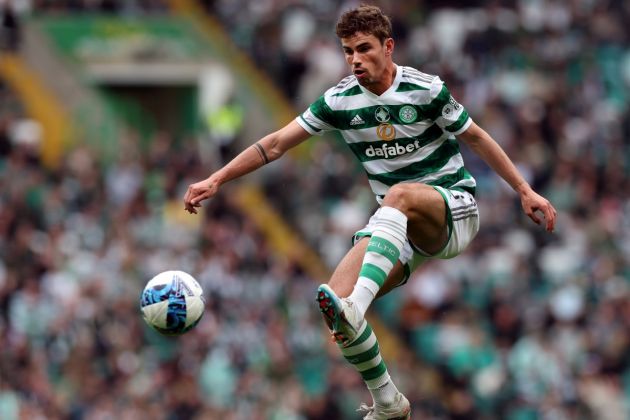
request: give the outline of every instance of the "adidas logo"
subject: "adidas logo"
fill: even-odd
[[[366,122],[357,114],[351,119],[350,124],[351,126],[356,125],[364,124]]]

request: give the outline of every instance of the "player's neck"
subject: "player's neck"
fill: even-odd
[[[397,66],[391,61],[385,69],[381,78],[380,82],[368,87],[366,86],[367,89],[376,95],[380,96],[390,88],[394,82],[396,76]]]

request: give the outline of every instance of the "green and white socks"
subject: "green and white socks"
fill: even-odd
[[[391,380],[385,364],[381,357],[378,342],[372,329],[364,318],[368,307],[374,299],[398,260],[403,247],[406,241],[407,223],[407,218],[404,213],[392,207],[385,206],[379,209],[375,215],[375,226],[368,244],[359,275],[358,281],[348,299],[353,302],[362,322],[358,330],[357,338],[351,343],[345,346],[339,345],[344,358],[355,367],[365,382],[371,394],[375,404],[386,406],[393,404],[399,391]]]
[[[375,403],[382,406],[388,406],[394,403],[398,390],[391,380],[385,364],[380,354],[379,344],[373,331],[369,324],[364,320],[358,332],[357,338],[347,346],[339,345],[344,358],[355,367],[365,382],[370,393]]]
[[[363,261],[358,280],[348,299],[354,303],[362,318],[374,299],[398,260],[407,237],[407,216],[396,208],[386,206],[381,208],[376,212],[377,219]]]

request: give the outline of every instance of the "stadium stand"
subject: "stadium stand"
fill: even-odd
[[[62,158],[59,168],[46,168],[23,136],[37,134],[37,123],[4,81],[0,87],[0,338],[0,419],[29,418],[310,419],[351,419],[360,400],[366,400],[358,379],[326,341],[319,313],[310,309],[314,280],[295,263],[273,253],[270,244],[228,194],[212,202],[201,225],[177,213],[184,186],[206,173],[194,144],[178,142],[173,133],[155,133],[148,154],[139,150],[133,131],[124,137],[111,168],[100,170],[98,153],[79,145]],[[628,418],[630,414],[630,369],[628,331],[630,324],[630,106],[630,40],[623,24],[630,20],[630,11],[624,2],[541,2],[470,2],[474,7],[463,9],[453,2],[409,2],[393,13],[400,38],[400,60],[443,76],[458,99],[500,141],[538,189],[545,192],[560,211],[560,224],[554,237],[543,235],[520,216],[512,193],[472,156],[465,157],[478,182],[483,227],[470,250],[454,260],[427,265],[399,292],[376,305],[380,317],[411,349],[388,363],[414,405],[414,419],[527,419]],[[321,57],[342,58],[331,35],[332,23],[343,6],[335,2],[260,2],[253,8],[241,1],[218,0],[202,2],[300,109],[344,71],[337,64],[321,67]],[[317,139],[305,157],[280,161],[260,180],[270,200],[332,267],[346,247],[353,227],[336,220],[364,220],[374,202],[348,154],[336,142]],[[174,342],[144,328],[137,309],[138,292],[150,274],[175,265],[198,273],[211,305],[201,326]],[[28,13],[71,13],[97,5],[119,15],[144,9],[164,13],[162,2],[32,2]],[[336,247],[321,248],[322,233],[335,236]]]

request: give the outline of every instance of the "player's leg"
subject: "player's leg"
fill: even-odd
[[[381,356],[377,338],[368,322],[353,309],[343,297],[347,296],[352,290],[361,268],[363,257],[369,241],[367,237],[358,241],[342,260],[334,272],[328,284],[319,287],[317,298],[322,312],[330,330],[338,331],[337,341],[344,358],[353,365],[362,377],[374,401],[374,407],[368,408],[369,416],[379,415],[375,418],[407,418],[410,412],[410,406],[408,400],[400,393],[390,377],[386,366]],[[403,280],[404,272],[403,266],[399,261],[390,274],[390,278],[386,280],[383,290],[390,290]]]
[[[393,188],[383,202],[383,206],[371,219],[365,229],[359,232],[357,236],[365,236],[349,252],[339,265],[328,285],[323,285],[317,290],[320,308],[330,328],[341,333],[341,348],[343,355],[360,371],[376,403],[366,418],[407,418],[409,414],[409,403],[394,386],[380,357],[376,340],[363,317],[364,311],[359,311],[357,302],[364,298],[366,310],[373,298],[384,294],[401,283],[410,272],[428,257],[450,258],[460,253],[474,237],[478,230],[478,212],[474,197],[464,192],[417,184],[406,184]],[[396,249],[397,260],[392,261],[391,255],[367,257],[372,253],[379,254],[383,249],[390,253],[392,240],[401,242],[402,246]],[[393,223],[404,221],[399,212],[407,218],[406,224],[400,223],[398,227],[404,226],[406,237],[402,240],[391,232],[400,229],[389,229]],[[366,261],[371,265],[381,264],[378,271],[372,267],[365,271]],[[371,282],[367,288],[360,285],[361,279]],[[373,293],[371,283],[376,283],[379,287]],[[379,275],[375,278],[369,278],[374,271]],[[377,244],[372,246],[374,237],[378,238]],[[346,298],[339,298],[335,292],[342,296],[350,295]],[[413,248],[407,237],[412,238]],[[383,213],[382,208],[391,208]]]
[[[348,297],[356,288],[356,283],[362,268],[364,257],[370,241],[370,237],[363,237],[358,239],[354,246],[350,249],[336,268],[327,284],[319,286],[317,298],[320,302],[320,308],[330,330],[336,334],[336,338],[343,342],[349,342],[355,338],[364,318],[364,312],[358,309],[352,301],[344,298]],[[380,290],[381,295],[391,290],[402,282],[404,278],[405,270],[401,261],[397,261]],[[332,306],[328,296],[332,296],[332,303],[338,302],[340,306],[351,306],[345,311],[335,312],[336,308]],[[410,258],[413,252],[408,244],[403,261]]]
[[[357,241],[355,245],[351,248],[338,265],[329,280],[328,284],[335,292],[340,297],[346,297],[350,295],[353,289],[361,269],[370,237],[363,237]],[[383,287],[383,291],[390,291],[403,280],[404,272],[403,266],[399,260],[394,266],[389,277],[385,282]]]
[[[405,245],[410,237],[413,244],[431,256],[443,248],[448,239],[447,207],[443,197],[437,190],[428,185],[416,183],[406,183],[393,186],[384,198],[381,208],[376,212],[371,221],[373,225],[370,240],[367,246],[358,277],[349,298],[356,306],[362,316],[382,288],[399,259]]]

